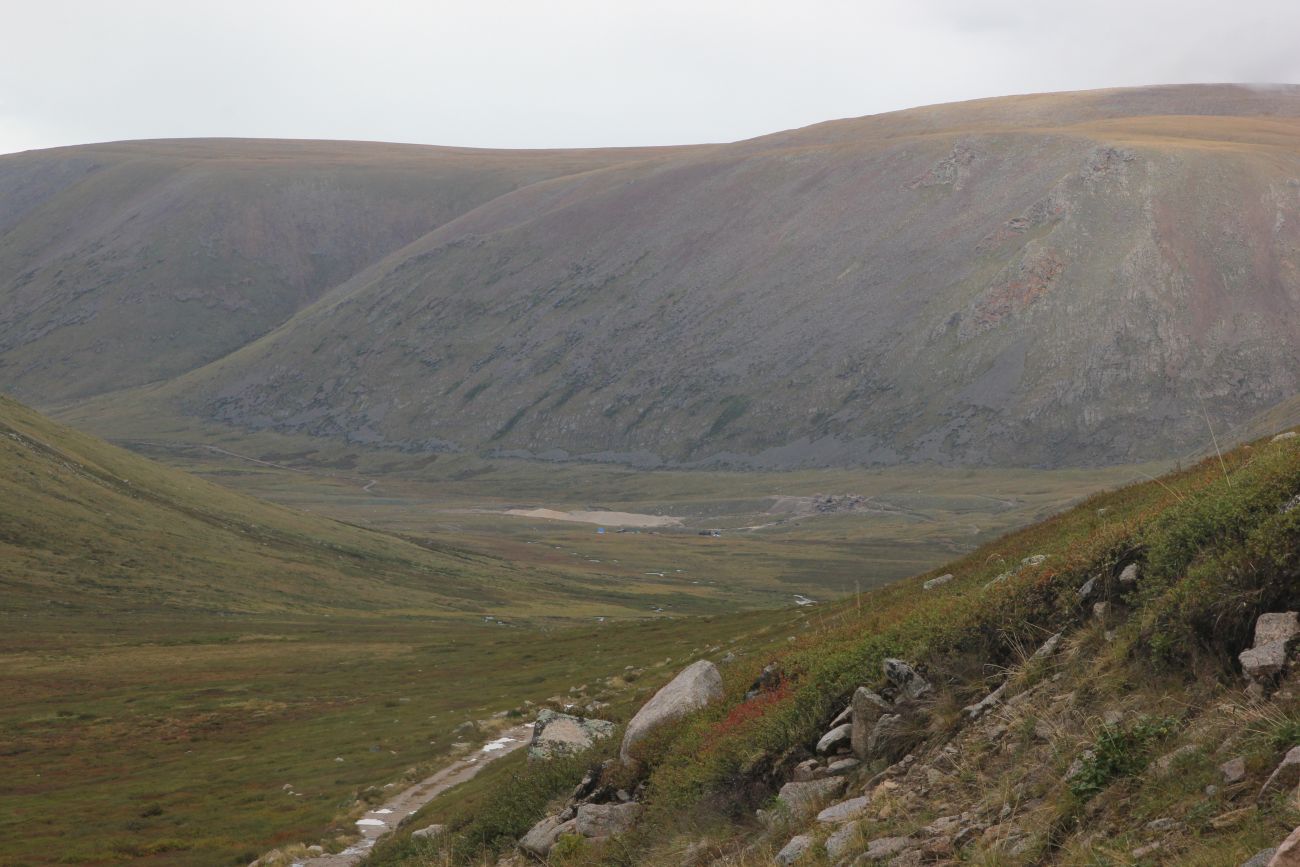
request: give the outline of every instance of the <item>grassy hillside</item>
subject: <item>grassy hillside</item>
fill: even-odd
[[[1288,348],[1300,321],[1300,199],[1291,180],[1300,172],[1298,91],[1187,87],[1008,98],[861,118],[542,181],[499,197],[441,226],[304,308],[274,332],[173,383],[104,401],[85,417],[177,410],[247,430],[271,429],[419,451],[608,460],[643,466],[778,468],[933,461],[969,464],[1075,466],[1151,459],[1187,451],[1205,439],[1206,419],[1222,430],[1300,391],[1300,363]]]
[[[58,425],[8,399],[0,398],[0,538],[5,606],[8,611],[49,611],[49,605],[71,610],[156,612],[178,610],[242,613],[277,611],[417,611],[447,613],[478,610],[511,579],[510,569],[498,561],[454,551],[430,550],[409,542],[261,502],[164,467]]]
[[[0,382],[5,392],[43,405],[172,377],[224,355],[266,333],[331,288],[436,227],[500,195],[547,178],[654,156],[655,150],[503,152],[374,143],[198,139],[109,143],[0,156]]]
[[[1156,864],[1235,865],[1284,837],[1300,818],[1287,786],[1259,798],[1260,786],[1300,732],[1300,696],[1293,673],[1268,701],[1247,697],[1236,662],[1260,613],[1300,609],[1300,509],[1290,508],[1300,491],[1300,439],[1258,442],[1157,480],[1093,497],[1066,513],[998,540],[937,570],[820,612],[792,646],[774,656],[783,683],[770,694],[746,703],[743,695],[766,658],[724,670],[727,698],[664,732],[642,751],[645,816],[634,832],[607,845],[573,840],[556,863],[677,864],[691,846],[698,863],[761,865],[796,832],[806,829],[818,843],[804,864],[828,863],[820,844],[832,828],[792,821],[765,828],[754,817],[804,757],[859,684],[879,690],[885,657],[910,659],[937,688],[915,717],[912,746],[916,766],[877,776],[887,763],[877,760],[851,773],[848,796],[867,793],[872,799],[847,847],[850,861],[874,839],[915,835],[936,818],[960,813],[984,832],[962,842],[962,862],[982,864]],[[465,813],[448,801],[429,820],[450,820],[458,832],[447,844],[466,854],[465,841],[509,845],[484,825],[525,829],[545,811],[547,798],[522,798],[527,773],[477,800],[508,808]],[[436,846],[397,839],[369,864],[445,864]],[[1010,691],[988,718],[971,725],[961,710],[1005,680]],[[1045,660],[1029,660],[1035,648],[1056,631],[1064,634],[1063,650]],[[1226,782],[1217,765],[1242,757],[1245,779]],[[950,583],[926,593],[919,584],[942,571],[956,575]],[[1117,582],[1119,571],[1136,563],[1140,579],[1132,588]],[[630,790],[639,778],[606,769],[607,780]],[[1081,601],[1079,589],[1094,578],[1095,596]],[[567,792],[555,786],[550,803],[561,804]]]
[[[244,863],[279,843],[323,841],[337,850],[353,831],[352,819],[389,784],[412,779],[478,744],[506,722],[502,715],[555,697],[632,701],[668,675],[671,660],[688,649],[703,653],[744,637],[752,649],[783,640],[785,610],[714,618],[648,619],[651,603],[690,596],[649,579],[622,587],[556,559],[551,569],[381,533],[253,499],[62,427],[8,399],[0,398],[0,744],[7,782],[0,794],[0,864],[111,864],[202,865]]]

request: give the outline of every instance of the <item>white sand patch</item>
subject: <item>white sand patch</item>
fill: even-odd
[[[493,752],[505,749],[506,745],[515,741],[515,739],[508,737],[503,737],[487,743],[481,749],[482,752]]]
[[[683,519],[677,517],[610,511],[563,511],[541,508],[535,509],[506,509],[505,514],[514,516],[615,526],[642,527],[659,527],[680,525]]]
[[[377,826],[385,828],[386,824],[384,821],[377,819],[364,818],[356,821],[357,826],[373,827]]]

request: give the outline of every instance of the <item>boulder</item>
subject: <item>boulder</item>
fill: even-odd
[[[797,835],[790,840],[778,853],[775,857],[775,862],[780,865],[793,865],[810,851],[816,839],[810,835]]]
[[[830,825],[837,825],[860,818],[865,814],[871,803],[870,797],[860,796],[834,804],[820,811],[815,818],[817,822]]]
[[[877,720],[891,709],[888,703],[874,692],[860,686],[855,692],[851,701],[852,715],[851,744],[854,754],[861,759],[866,758],[868,739]]]
[[[574,716],[544,708],[537,716],[528,750],[529,757],[537,759],[586,751],[598,740],[610,736],[615,730],[615,724],[611,721]]]
[[[948,583],[955,577],[951,574],[945,574],[928,580],[923,583],[923,589],[927,591],[935,589]]]
[[[1139,566],[1135,563],[1131,563],[1124,568],[1120,573],[1118,579],[1121,585],[1130,586],[1137,583],[1139,576]]]
[[[1270,775],[1260,790],[1258,797],[1261,800],[1281,791],[1294,789],[1300,781],[1300,745],[1289,750],[1281,762]]]
[[[620,751],[620,758],[625,763],[631,763],[630,749],[659,725],[682,717],[721,698],[723,694],[722,680],[716,665],[706,660],[700,660],[684,669],[671,681],[657,692],[637,713],[627,725]]]
[[[1270,682],[1276,678],[1285,667],[1287,660],[1287,651],[1286,642],[1275,642],[1273,643],[1247,649],[1239,654],[1239,659],[1244,675],[1250,680],[1259,684]]]
[[[1271,848],[1262,850],[1240,865],[1240,867],[1267,867],[1277,850],[1276,848]]]
[[[932,691],[932,686],[918,674],[914,667],[901,659],[885,659],[883,665],[885,677],[898,691],[900,697],[910,699],[918,699]]]
[[[1270,441],[1272,443],[1283,442],[1297,437],[1297,432],[1293,430],[1280,433],[1274,436]]]
[[[1077,592],[1077,596],[1080,602],[1085,602],[1096,592],[1099,582],[1098,578],[1095,575],[1082,585]]]
[[[866,746],[866,753],[868,758],[882,758],[891,762],[904,755],[912,743],[912,732],[902,715],[890,714],[880,717],[873,728]]]
[[[1300,634],[1300,615],[1296,611],[1286,612],[1261,614],[1255,623],[1254,646],[1259,646],[1280,641],[1288,641]]]
[[[1223,775],[1224,783],[1230,785],[1243,781],[1246,777],[1247,773],[1246,763],[1243,757],[1237,757],[1219,766],[1219,770]]]
[[[803,820],[815,815],[823,801],[839,796],[844,790],[848,781],[841,777],[834,777],[805,782],[793,782],[784,784],[777,795],[778,806],[782,808],[795,820]]]
[[[411,833],[411,837],[415,839],[433,839],[443,834],[445,830],[445,826],[440,824],[433,824],[426,827],[416,830]]]
[[[1277,849],[1268,863],[1268,867],[1300,867],[1300,827],[1296,827]]]
[[[851,702],[838,714],[832,720],[829,724],[828,730],[835,728],[840,725],[851,722],[853,710]]]
[[[845,757],[840,759],[833,761],[826,767],[825,771],[826,775],[835,776],[846,774],[858,767],[861,763],[858,759],[851,757]]]
[[[832,863],[838,862],[848,854],[856,839],[858,832],[858,826],[856,822],[849,822],[836,829],[827,839],[824,844],[828,858]]]
[[[821,778],[827,775],[826,770],[817,759],[808,759],[797,764],[794,768],[791,774],[791,780],[797,782],[805,782]]]
[[[816,745],[816,752],[823,755],[833,751],[842,745],[847,746],[851,740],[852,725],[848,722],[837,726],[824,734]]]
[[[887,837],[875,839],[869,842],[863,856],[863,860],[867,862],[883,861],[901,854],[913,845],[913,839],[906,837]]]
[[[1300,632],[1300,620],[1296,612],[1264,613],[1256,621],[1253,647],[1238,655],[1245,676],[1255,683],[1265,684],[1276,678],[1286,666],[1288,645]]]
[[[634,802],[629,803],[597,805],[595,804],[583,804],[578,807],[575,821],[577,832],[585,837],[605,837],[624,833],[632,828],[642,811],[642,806]]]
[[[575,820],[570,820],[562,823],[557,816],[548,816],[540,821],[519,840],[519,847],[525,851],[539,858],[545,859],[560,836],[564,834],[575,833]]]

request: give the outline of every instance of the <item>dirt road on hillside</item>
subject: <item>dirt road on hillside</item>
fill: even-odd
[[[356,823],[363,838],[341,853],[296,861],[294,867],[350,867],[359,863],[366,856],[377,840],[398,826],[401,821],[447,790],[472,778],[488,764],[527,745],[532,735],[532,724],[527,724],[510,729],[471,754],[455,760],[430,776],[393,797],[374,810],[369,811]]]

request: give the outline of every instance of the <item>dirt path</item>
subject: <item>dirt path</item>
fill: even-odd
[[[456,760],[420,782],[403,791],[368,813],[356,823],[363,838],[341,853],[297,861],[295,865],[306,867],[351,867],[361,862],[378,839],[396,827],[404,819],[418,810],[441,793],[472,778],[489,763],[527,745],[532,735],[532,724],[511,728],[472,754]]]

